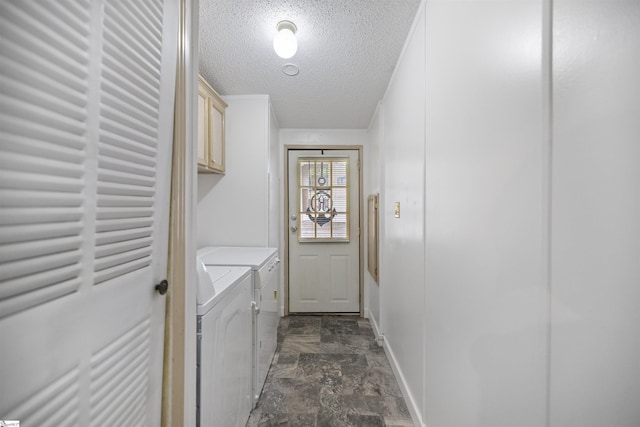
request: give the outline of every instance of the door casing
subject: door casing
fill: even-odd
[[[190,410],[196,406],[196,350],[195,297],[196,291],[195,268],[195,197],[192,197],[197,180],[195,147],[196,121],[195,115],[198,73],[198,1],[180,0],[178,32],[178,48],[173,146],[169,235],[168,274],[170,290],[167,295],[167,306],[165,328],[162,413],[161,426],[196,425],[195,412]]]
[[[290,150],[358,150],[358,164],[359,196],[358,200],[359,208],[359,231],[358,235],[359,245],[359,313],[360,317],[364,317],[364,239],[363,226],[364,222],[363,205],[363,145],[284,145],[284,159],[283,163],[284,175],[283,183],[284,205],[283,225],[284,257],[283,263],[284,281],[284,314],[286,317],[289,313],[289,246],[288,239],[289,225],[288,218],[289,194],[289,181],[288,162]],[[330,313],[333,315],[340,315],[340,313]],[[348,315],[353,315],[353,313],[348,313]]]

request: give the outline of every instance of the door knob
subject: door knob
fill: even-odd
[[[294,232],[296,232],[298,229],[296,225],[292,225],[291,227],[291,231]]]
[[[297,219],[297,217],[294,213],[292,216],[291,214],[291,219],[292,221],[296,221]]]
[[[167,293],[168,289],[168,281],[165,279],[155,286],[155,290],[161,295],[165,295]]]
[[[252,301],[251,303],[251,307],[253,311],[256,315],[260,313],[260,308],[255,301]]]

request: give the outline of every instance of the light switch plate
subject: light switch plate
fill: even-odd
[[[400,218],[400,202],[394,202],[394,215],[396,218]]]

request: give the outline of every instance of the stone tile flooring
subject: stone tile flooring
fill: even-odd
[[[278,329],[278,348],[270,369],[262,394],[256,407],[248,420],[247,427],[287,426],[294,427],[334,427],[351,426],[374,427],[378,426],[399,427],[414,426],[410,415],[383,349],[376,344],[369,320],[356,317],[333,316],[292,316],[281,319]]]

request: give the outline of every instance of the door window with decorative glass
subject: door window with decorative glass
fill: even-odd
[[[349,241],[349,158],[303,158],[298,160],[299,208],[300,227],[298,231],[298,238],[300,242]]]

